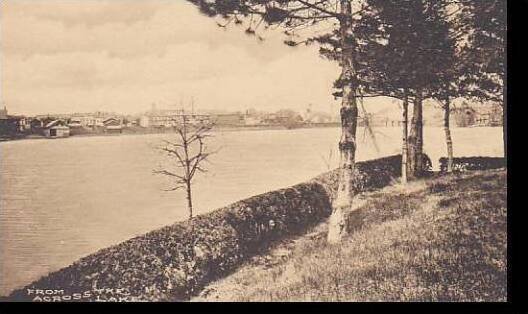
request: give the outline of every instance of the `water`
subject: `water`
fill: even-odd
[[[11,291],[99,249],[182,219],[187,216],[183,191],[164,192],[171,185],[166,177],[155,175],[151,171],[171,161],[154,148],[160,145],[163,138],[171,138],[170,134],[153,134],[101,137],[76,137],[52,140],[27,140],[0,143],[1,168],[0,191],[0,295],[6,295]],[[254,195],[299,183],[337,166],[338,161],[336,148],[340,132],[338,128],[320,128],[316,129],[275,130],[217,132],[210,142],[212,150],[220,148],[218,153],[210,157],[209,173],[197,176],[194,188],[194,203],[197,213],[203,213]],[[455,156],[481,155],[486,156],[502,156],[502,128],[462,128],[453,130],[454,150]],[[362,129],[358,129],[358,143],[357,160],[364,160],[400,153],[401,133],[400,128],[375,128],[380,153],[376,151],[371,141]],[[424,132],[425,142],[424,148],[436,166],[438,158],[445,153],[444,135],[441,128],[426,128]]]

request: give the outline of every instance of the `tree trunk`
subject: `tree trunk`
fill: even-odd
[[[507,147],[507,106],[505,103],[503,106],[503,150],[504,158],[507,165],[508,150]]]
[[[408,117],[408,99],[407,88],[404,92],[403,109],[403,126],[402,131],[403,129],[402,152],[402,184],[406,184],[408,180],[407,178],[408,174]]]
[[[340,168],[338,189],[336,198],[333,203],[332,214],[329,221],[328,242],[333,243],[339,242],[346,235],[345,212],[351,208],[354,194],[353,181],[355,162],[356,140],[356,134],[358,110],[356,99],[356,90],[355,73],[352,48],[347,40],[352,34],[352,22],[351,18],[352,10],[350,0],[340,0],[340,12],[342,16],[340,20],[340,38],[342,47],[341,62],[342,71],[341,78],[344,81],[342,101],[340,112],[341,120],[341,138],[339,143],[340,161]]]
[[[195,253],[195,234],[193,216],[192,193],[191,177],[190,173],[191,171],[190,167],[191,167],[189,159],[189,147],[190,143],[187,136],[188,127],[185,114],[182,109],[182,122],[183,130],[182,143],[184,151],[185,171],[185,183],[187,203],[188,210],[189,216],[189,221],[191,232],[191,251],[190,249],[191,258],[194,259],[196,254]]]
[[[420,88],[417,99],[418,100],[417,107],[417,122],[416,126],[417,130],[417,148],[416,165],[415,176],[421,176],[423,173],[423,160],[424,162],[423,155],[423,96],[422,91]]]
[[[446,141],[447,151],[447,172],[450,173],[453,171],[453,147],[450,129],[450,100],[448,95],[446,98],[446,102],[444,106],[444,129]]]
[[[507,75],[506,71],[501,73],[503,91],[502,95],[503,101],[502,100],[503,128],[503,151],[505,163],[506,167],[507,165],[508,156],[507,139],[507,112],[508,96],[507,92],[508,88],[507,79]],[[504,59],[505,63],[504,64],[504,68],[502,69],[507,69],[508,63],[508,58],[506,53],[506,57]],[[507,34],[506,32],[506,36],[507,38]]]
[[[508,155],[507,146],[507,81],[506,83],[504,79],[503,81],[503,94],[502,111],[503,117],[502,115],[503,121],[503,151],[505,162],[506,166],[507,164],[507,153]]]
[[[191,231],[190,233],[191,239],[190,251],[191,259],[195,260],[194,259],[196,255],[195,252],[195,230],[194,226],[192,198],[191,183],[188,181],[186,184],[186,194],[187,202],[189,217],[189,223]]]
[[[189,215],[189,219],[191,219],[193,218],[193,214],[192,195],[191,186],[190,182],[187,182],[186,187],[186,193],[187,203]]]
[[[414,171],[416,167],[416,149],[417,151],[416,144],[416,134],[415,123],[414,106],[413,108],[413,117],[411,118],[408,137],[407,143],[408,148],[407,151],[407,179],[410,180],[414,179]],[[413,103],[415,103],[414,101],[413,99]]]
[[[422,173],[423,167],[423,160],[422,156],[423,150],[423,126],[422,109],[423,97],[421,88],[416,89],[416,96],[413,103],[413,116],[411,120],[411,127],[409,139],[409,166],[412,179],[416,177]]]

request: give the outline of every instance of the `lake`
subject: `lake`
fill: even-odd
[[[168,134],[82,137],[49,140],[45,139],[25,140],[0,143],[0,295],[5,295],[51,271],[55,271],[88,254],[187,217],[184,191],[164,192],[171,187],[168,178],[153,174],[153,170],[167,166],[170,161],[155,148],[162,144],[162,139],[169,139],[175,135]],[[254,195],[299,183],[337,166],[338,162],[337,147],[340,132],[339,128],[313,128],[309,129],[279,130],[219,131],[210,140],[211,149],[220,151],[210,157],[207,173],[197,175],[193,189],[195,213],[204,213]],[[455,156],[503,156],[502,128],[494,128],[456,128],[452,130]],[[397,128],[374,128],[380,152],[375,150],[371,140],[360,127],[357,132],[358,140],[357,161],[401,153],[401,130]],[[434,166],[438,167],[438,158],[446,154],[443,129],[426,126],[424,130],[424,150],[431,157]]]

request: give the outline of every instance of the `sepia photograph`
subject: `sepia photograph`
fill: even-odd
[[[0,302],[8,302],[480,302],[508,303],[508,247],[507,4],[504,0],[0,0]]]

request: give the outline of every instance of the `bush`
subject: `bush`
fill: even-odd
[[[391,181],[400,176],[401,176],[401,164],[402,158],[400,154],[367,161],[365,161],[356,163],[354,179],[353,185],[357,193],[363,191],[377,189],[389,185]],[[338,187],[339,173],[339,169],[337,169],[323,174],[315,178],[314,181],[319,182],[323,185],[332,199],[334,198]],[[427,169],[431,169],[429,158],[424,155],[429,161],[429,165]]]
[[[506,163],[504,158],[500,157],[458,157],[453,159],[453,171],[467,171],[480,170],[497,169],[506,167]],[[444,157],[439,159],[440,167],[440,172],[447,172],[447,165],[448,159]]]

